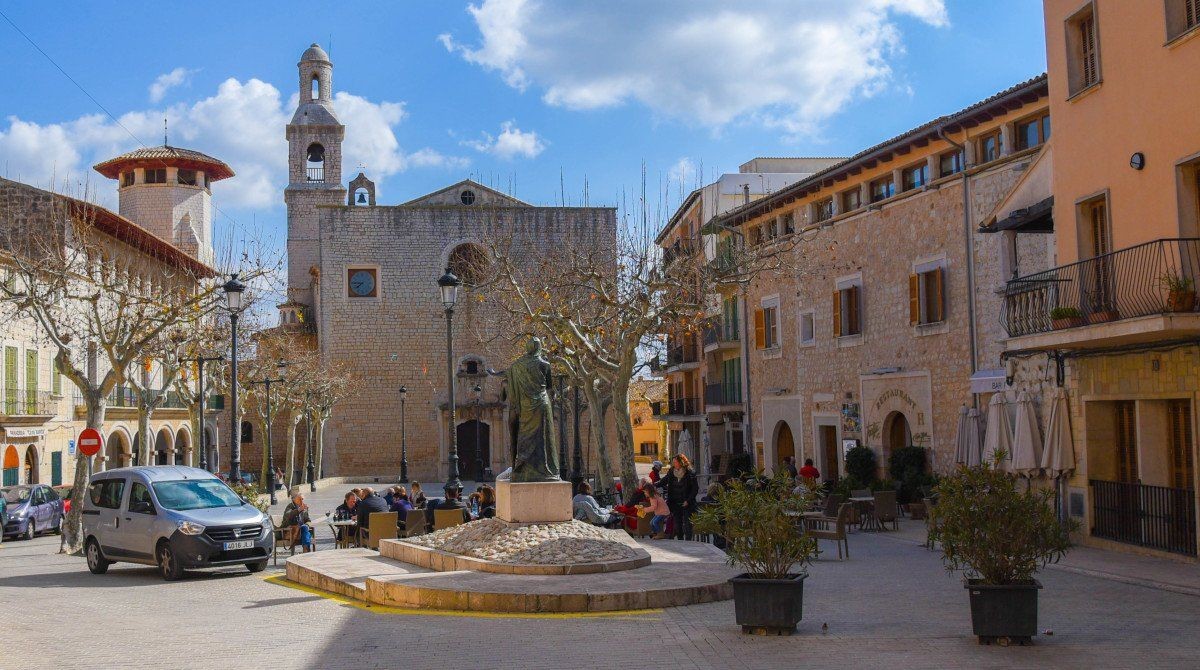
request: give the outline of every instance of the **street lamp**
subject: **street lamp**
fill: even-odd
[[[483,389],[481,385],[477,384],[472,388],[475,398],[476,405],[475,450],[476,469],[475,476],[475,482],[486,481],[484,470],[484,461],[481,448],[482,408],[482,397]]]
[[[399,483],[409,483],[408,472],[408,464],[406,442],[405,434],[406,430],[406,405],[407,389],[405,385],[399,386],[399,394],[401,405],[401,446],[402,450],[400,468],[400,474]]]
[[[453,366],[452,320],[453,312],[458,296],[458,290],[463,282],[447,267],[443,276],[437,280],[446,317],[447,337],[447,369],[449,425],[449,469],[446,487],[461,490],[462,486],[459,476],[459,460],[457,449],[455,398],[455,380]]]
[[[197,364],[198,385],[197,394],[199,401],[199,424],[200,430],[199,440],[201,444],[200,449],[199,467],[204,470],[208,470],[207,450],[208,446],[205,441],[205,410],[207,402],[204,381],[204,367],[207,362],[221,361],[225,358],[220,355],[208,357],[199,354],[194,358],[179,358],[180,365],[193,362]]]
[[[261,384],[265,386],[266,433],[268,484],[271,505],[276,504],[276,480],[273,459],[272,435],[271,398],[270,390],[271,384],[284,382],[284,372],[288,363],[281,359],[276,366],[278,377],[272,378],[268,374],[264,379],[250,382],[252,384]]]
[[[311,413],[306,420],[306,451],[307,459],[306,470],[307,478],[310,488],[310,492],[316,492],[315,479],[315,463],[313,446],[312,442],[313,430]],[[311,406],[312,391],[306,391],[306,405]]]
[[[238,403],[238,359],[237,352],[238,330],[238,319],[243,307],[243,296],[246,286],[238,280],[238,276],[235,272],[222,287],[226,298],[226,307],[230,314],[231,330],[231,366],[230,387],[231,391],[230,470],[229,481],[238,485],[241,481],[240,464],[241,460]]]

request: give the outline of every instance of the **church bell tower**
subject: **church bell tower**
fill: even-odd
[[[285,191],[288,220],[288,299],[310,307],[314,306],[314,277],[311,271],[319,262],[318,205],[340,205],[345,201],[346,191],[342,183],[342,145],[345,129],[336,116],[332,100],[332,64],[327,53],[315,42],[303,54],[298,64],[299,84],[299,104],[286,130],[289,152],[289,183]]]

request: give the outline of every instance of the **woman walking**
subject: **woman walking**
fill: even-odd
[[[692,540],[692,530],[690,518],[695,509],[698,490],[698,480],[687,457],[681,453],[672,458],[670,471],[662,478],[662,486],[666,494],[666,499],[672,518],[674,539]]]

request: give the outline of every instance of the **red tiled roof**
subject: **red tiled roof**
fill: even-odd
[[[97,205],[66,196],[61,196],[71,204],[73,214],[100,231],[160,261],[186,270],[198,279],[218,276],[218,271],[194,258],[173,245],[118,214]]]
[[[201,170],[213,181],[234,176],[234,172],[230,166],[222,161],[197,151],[164,145],[155,147],[143,147],[94,165],[94,169],[105,177],[116,179],[123,170],[133,167],[172,167]]]

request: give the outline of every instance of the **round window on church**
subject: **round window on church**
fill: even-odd
[[[462,204],[467,205],[472,205],[475,200],[475,193],[471,190],[463,190],[460,194],[460,200]]]

